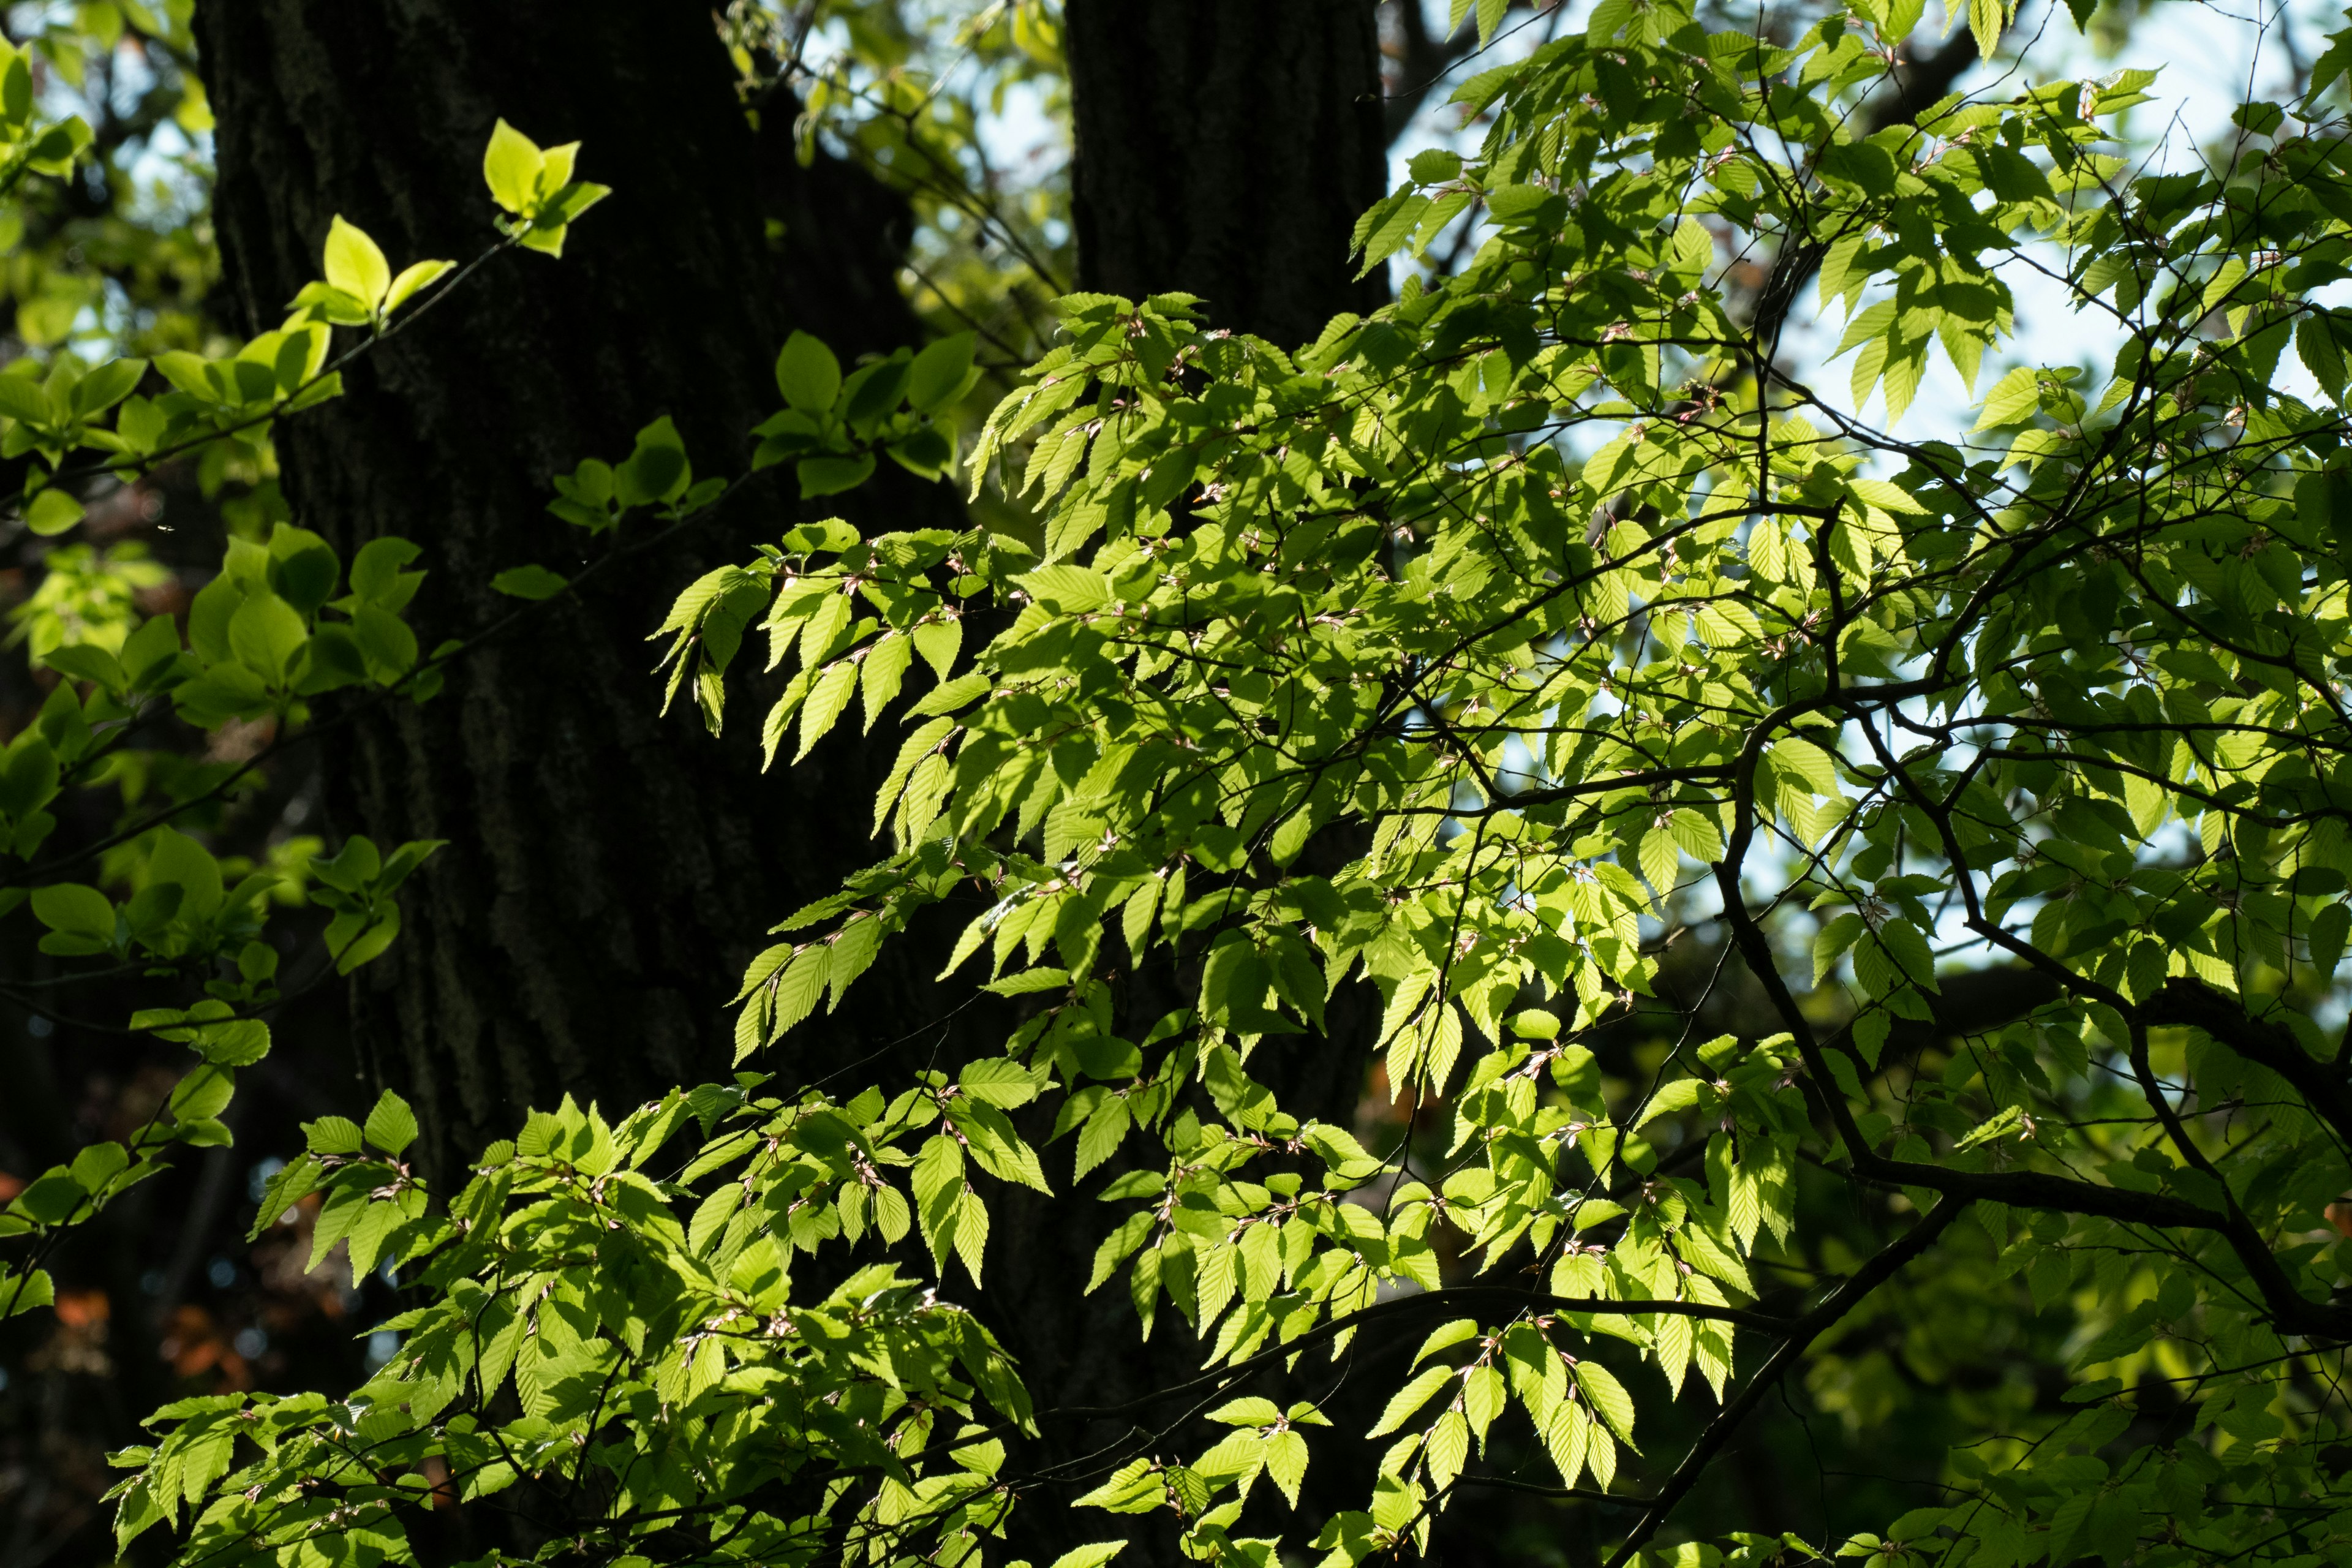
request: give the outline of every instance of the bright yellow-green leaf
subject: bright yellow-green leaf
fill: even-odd
[[[426,260],[414,263],[401,271],[391,282],[382,303],[382,310],[388,316],[398,310],[416,294],[453,270],[454,263],[444,260]]]
[[[484,175],[493,199],[509,214],[527,216],[537,209],[540,179],[546,159],[541,149],[501,118],[497,121],[484,156]]]
[[[382,305],[393,280],[382,248],[366,234],[337,214],[333,220],[324,247],[323,266],[325,280],[331,286],[359,300],[373,311]]]

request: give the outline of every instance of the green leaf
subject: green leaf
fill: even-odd
[[[1813,985],[1819,986],[1843,955],[1863,934],[1866,925],[1860,914],[1850,911],[1836,917],[1825,923],[1816,937],[1813,945]]]
[[[1994,1142],[2017,1131],[2022,1125],[2023,1114],[2019,1107],[2012,1105],[2004,1108],[1993,1117],[1983,1122],[1957,1141],[1954,1145],[1955,1151],[1963,1152]]]
[[[1129,1542],[1121,1540],[1085,1544],[1072,1549],[1055,1559],[1051,1568],[1100,1568],[1118,1554]]]
[[[249,594],[229,620],[228,644],[239,662],[271,685],[283,685],[293,657],[309,637],[302,617],[281,598],[267,590]]]
[[[1366,1434],[1367,1437],[1378,1437],[1401,1428],[1443,1387],[1457,1375],[1452,1367],[1438,1365],[1424,1369],[1391,1397],[1379,1421]]]
[[[1459,177],[1462,168],[1462,160],[1459,154],[1449,150],[1430,148],[1414,154],[1408,163],[1408,172],[1415,182],[1424,185],[1444,184]]]
[[[36,917],[56,932],[89,939],[102,947],[111,943],[116,929],[115,907],[102,893],[88,886],[68,883],[38,888],[32,892],[30,901]]]
[[[1598,1363],[1588,1359],[1579,1362],[1573,1369],[1576,1384],[1588,1404],[1620,1441],[1633,1447],[1633,1405],[1631,1397],[1614,1375]]]
[[[508,569],[498,574],[490,580],[494,591],[511,596],[530,601],[545,600],[562,592],[569,585],[569,579],[542,566],[533,563]]]
[[[1677,808],[1670,817],[1667,830],[1680,850],[1703,863],[1711,863],[1722,857],[1724,846],[1720,832],[1713,819],[1694,808]]]
[[[316,613],[332,595],[342,573],[339,557],[318,535],[281,523],[273,533],[265,576],[271,588],[299,615],[307,617]]]
[[[362,922],[361,916],[347,914],[330,923],[326,935],[328,946],[336,955],[337,973],[347,974],[382,954],[397,937],[402,921],[397,907],[386,907],[375,920]]]
[[[29,730],[6,749],[5,763],[0,763],[0,807],[12,818],[24,819],[48,804],[57,795],[62,772],[57,752],[37,730]]]
[[[1673,836],[1663,828],[1654,828],[1643,837],[1638,855],[1642,874],[1662,900],[1675,889],[1679,860],[1679,850]]]
[[[327,284],[356,299],[372,312],[382,307],[393,281],[388,264],[379,246],[366,234],[339,215],[333,216],[324,247],[323,270]]]
[[[1253,1396],[1229,1402],[1204,1415],[1204,1419],[1232,1426],[1269,1426],[1282,1417],[1282,1408],[1266,1398]]]
[[[0,413],[18,421],[34,425],[47,425],[58,420],[58,412],[32,375],[16,372],[13,367],[6,371],[0,371]],[[33,362],[17,361],[29,370]],[[194,356],[181,355],[189,360]]]
[[[486,151],[483,168],[486,182],[495,201],[509,214],[522,215],[536,209],[539,180],[546,161],[538,146],[502,119],[497,121]]]
[[[1649,1098],[1633,1127],[1636,1131],[1659,1118],[1677,1113],[1697,1103],[1705,1089],[1700,1079],[1685,1077],[1662,1085]]]
[[[1101,574],[1069,565],[1056,565],[1032,572],[1017,579],[1021,587],[1043,606],[1061,614],[1078,614],[1103,606],[1110,598],[1108,580]]]
[[[1071,1507],[1094,1507],[1118,1513],[1134,1513],[1153,1510],[1164,1505],[1169,1487],[1159,1469],[1148,1459],[1137,1459],[1121,1468],[1100,1486],[1071,1500]],[[1111,1542],[1076,1549],[1079,1554],[1110,1547],[1114,1550],[1100,1560],[1106,1563],[1116,1549]],[[1081,1564],[1072,1563],[1069,1568],[1081,1568]],[[1058,1561],[1055,1568],[1063,1568]]]
[[[168,826],[156,829],[148,859],[148,874],[152,881],[173,885],[183,889],[182,910],[196,921],[208,921],[220,910],[224,897],[224,878],[218,859],[194,838]]]
[[[1979,47],[1980,60],[1990,60],[1998,46],[2003,28],[2005,15],[2003,0],[1969,0],[1969,14],[1970,27]]]
[[[958,1084],[967,1096],[982,1103],[1004,1109],[1015,1108],[1034,1100],[1045,1076],[1042,1068],[1034,1072],[1010,1058],[984,1058],[965,1065],[957,1074]]]
[[[1458,1409],[1448,1409],[1440,1415],[1431,1427],[1423,1449],[1432,1479],[1440,1487],[1450,1487],[1462,1472],[1467,1460],[1471,1437],[1469,1424],[1464,1412]]]
[[[1926,513],[1929,509],[1909,492],[1890,482],[1866,478],[1847,480],[1847,488],[1867,504],[1890,512],[1915,514]]]
[[[0,115],[10,129],[12,141],[26,126],[32,112],[34,96],[29,54],[10,43],[5,46],[5,74],[0,74]]]
[[[928,344],[912,361],[904,395],[908,405],[919,413],[931,414],[961,395],[970,381],[977,334],[965,331]]]
[[[2352,911],[2339,902],[2324,908],[2313,921],[2308,934],[2309,961],[2314,970],[2324,978],[2333,973],[2344,952],[2347,932],[2352,931]]]
[[[803,331],[794,331],[779,354],[774,370],[778,386],[790,407],[811,415],[829,412],[839,395],[843,375],[833,351],[820,340]]]
[[[353,559],[350,574],[350,588],[355,596],[395,614],[404,606],[423,579],[424,574],[402,572],[402,568],[422,552],[419,546],[408,540],[393,535],[372,540],[362,547]]]
[[[1406,242],[1430,206],[1430,199],[1407,187],[1367,212],[1360,226],[1360,241],[1364,259],[1358,277],[1369,272]]]
[[[816,679],[801,710],[800,742],[793,761],[798,762],[829,731],[845,708],[856,689],[859,669],[856,661],[845,658],[836,662]]]
[[[356,1154],[361,1152],[362,1134],[361,1127],[347,1118],[337,1115],[328,1115],[303,1125],[309,1151],[314,1154]]]
[[[135,389],[148,367],[144,359],[115,359],[93,370],[74,384],[68,401],[74,415],[86,418],[100,415],[123,400]]]
[[[81,501],[68,491],[57,488],[42,490],[26,510],[26,526],[35,534],[47,537],[63,533],[79,522],[85,514],[85,509]]]
[[[948,437],[935,426],[923,426],[891,441],[886,448],[888,456],[903,467],[927,479],[943,479],[954,465],[955,450]]]
[[[801,950],[782,971],[774,985],[775,1013],[768,1038],[774,1039],[805,1018],[814,1009],[816,1000],[824,994],[831,973],[833,948],[818,942]]]
[[[404,1100],[388,1089],[383,1091],[369,1114],[362,1131],[368,1144],[397,1157],[414,1142],[419,1131],[416,1120]]]
[[[1885,921],[1875,935],[1895,963],[1902,976],[1923,990],[1935,992],[1940,989],[1936,979],[1933,956],[1924,934],[1907,921],[1898,917]]]
[[[802,496],[806,499],[814,499],[852,489],[863,484],[873,473],[877,462],[869,453],[852,457],[821,457],[803,459],[795,465],[795,476]]]
[[[0,1279],[0,1300],[5,1300],[11,1316],[53,1306],[55,1300],[53,1280],[47,1270],[36,1268],[28,1273]]]
[[[1300,1488],[1309,1458],[1307,1446],[1302,1435],[1295,1430],[1285,1430],[1273,1435],[1265,1445],[1264,1462],[1266,1474],[1280,1489],[1293,1509],[1298,1506]]]
[[[1841,794],[1836,768],[1830,754],[1813,742],[1790,735],[1778,742],[1770,751],[1775,763],[1800,777],[1815,795],[1834,797]]]
[[[682,494],[691,481],[692,470],[680,437],[669,416],[664,416],[638,431],[631,456],[614,470],[614,492],[624,507],[635,507],[673,500]]]
[[[1974,431],[1997,428],[2031,418],[2040,406],[2040,373],[2032,367],[2021,366],[2006,374],[1989,390]]]
[[[435,259],[415,262],[405,268],[392,280],[381,306],[383,315],[390,316],[418,293],[455,269],[454,262]]]
[[[362,603],[353,614],[353,630],[367,662],[371,678],[387,685],[410,671],[416,664],[418,649],[414,633],[397,616],[373,603]]]
[[[116,657],[101,647],[90,644],[78,644],[51,650],[41,656],[43,662],[73,679],[89,681],[109,691],[121,691],[128,685],[128,679]],[[10,815],[20,815],[16,808],[9,807]]]
[[[1072,978],[1066,970],[1053,967],[1038,967],[1021,971],[984,984],[982,989],[1003,996],[1016,996],[1067,989]]]
[[[1538,1009],[1528,1009],[1517,1014],[1509,1020],[1508,1026],[1514,1035],[1522,1038],[1539,1040],[1550,1040],[1558,1037],[1561,1026],[1559,1017],[1555,1014]]]
[[[949,679],[961,646],[962,631],[961,619],[929,620],[912,628],[911,636],[914,650],[923,657],[938,680],[944,682]]]

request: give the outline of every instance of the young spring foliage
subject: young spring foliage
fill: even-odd
[[[331,858],[311,839],[265,864],[218,855],[186,830],[312,722],[319,700],[431,700],[460,642],[424,657],[404,614],[425,580],[415,542],[392,536],[369,541],[347,564],[320,534],[279,521],[263,537],[231,536],[218,573],[177,616],[141,614],[136,593],[156,580],[132,547],[64,546],[52,553],[42,590],[15,613],[21,633],[54,683],[37,720],[0,749],[0,910],[37,924],[40,952],[68,962],[46,984],[70,987],[135,973],[179,997],[118,1020],[80,1020],[58,991],[24,1001],[79,1026],[144,1034],[186,1047],[197,1061],[130,1135],[96,1142],[24,1184],[0,1214],[0,1318],[47,1305],[55,1289],[43,1264],[66,1234],[164,1166],[174,1146],[226,1145],[236,1074],[270,1049],[269,1012],[289,998],[381,955],[401,929],[396,890],[439,845],[428,839],[385,850],[355,834]],[[340,395],[340,364],[371,350],[399,326],[394,312],[425,309],[451,264],[422,260],[394,275],[375,243],[339,216],[324,239],[320,279],[299,291],[285,324],[218,358],[181,351],[88,365],[68,351],[15,362],[0,376],[0,454],[26,462],[22,521],[35,534],[64,533],[82,521],[84,493],[99,500],[174,457],[209,463],[266,445],[269,425]],[[21,98],[26,61],[14,51],[0,59],[0,128],[23,144],[0,195],[26,172],[60,174],[88,136],[27,129]],[[204,733],[241,726],[276,739],[254,760],[194,765],[147,746],[152,728],[173,718]],[[281,988],[271,913],[307,901],[328,911],[315,963],[294,992]],[[561,245],[549,214],[578,216],[599,188],[562,184],[513,208],[550,249]],[[113,826],[95,838],[52,838],[80,793],[114,797]],[[334,327],[362,330],[336,355]]]
[[[740,1561],[791,1562],[845,1532],[851,1550],[894,1555],[918,1542],[954,1562],[962,1538],[996,1528],[1013,1503],[995,1481],[1008,1437],[1033,1428],[1029,1394],[983,1325],[887,1261],[845,1268],[827,1290],[792,1291],[796,1258],[818,1258],[873,1233],[888,1242],[908,1233],[908,1202],[877,1167],[924,1169],[907,1150],[950,1088],[942,1079],[887,1104],[875,1093],[839,1108],[761,1097],[751,1074],[740,1085],[675,1093],[615,1126],[567,1102],[489,1150],[444,1216],[428,1215],[423,1188],[398,1159],[416,1132],[404,1103],[386,1094],[362,1125],[333,1116],[309,1124],[310,1152],[272,1182],[256,1231],[311,1190],[323,1190],[316,1252],[347,1240],[354,1270],[388,1261],[410,1268],[433,1302],[394,1321],[404,1347],[373,1381],[344,1398],[215,1396],[184,1400],[157,1413],[158,1445],[117,1457],[141,1469],[122,1492],[117,1529],[124,1542],[196,1505],[186,1552],[198,1560],[302,1562],[327,1541],[327,1561],[410,1561],[403,1518],[415,1506],[488,1500],[526,1481],[557,1488],[573,1521],[566,1546],[621,1555],[722,1534]],[[968,1090],[981,1106],[1017,1105],[1034,1089],[982,1075]],[[655,1158],[688,1127],[704,1140],[681,1170],[659,1178]],[[853,1494],[838,1484],[843,1471],[872,1474],[876,1483]]]
[[[1008,1183],[1110,1205],[1089,1289],[1126,1292],[1146,1332],[1196,1336],[1218,1435],[1135,1439],[1075,1501],[1217,1563],[1357,1563],[1428,1549],[1441,1515],[1529,1450],[1629,1562],[1776,1384],[1896,1276],[1978,1268],[2017,1313],[2070,1303],[2066,1403],[1955,1448],[1938,1501],[1843,1543],[1748,1535],[1678,1552],[1690,1564],[1837,1552],[1880,1563],[2329,1562],[2352,1540],[2336,1386],[2352,1254],[2329,1208],[2352,1184],[2352,1058],[2321,1026],[2351,927],[2351,514],[2342,316],[2318,298],[2352,259],[2352,142],[2326,103],[2352,53],[2339,35],[2298,105],[2246,105],[2236,163],[2169,174],[2126,164],[2113,129],[2153,78],[2051,83],[1869,132],[1849,110],[1919,17],[1916,5],[1857,6],[1785,45],[1611,0],[1587,26],[1461,89],[1491,127],[1475,157],[1428,153],[1359,230],[1367,266],[1481,212],[1492,233],[1460,273],[1296,350],[1208,328],[1187,296],[1065,298],[1063,339],[987,422],[971,462],[1035,499],[1037,530],[882,533],[814,522],[688,590],[662,631],[715,726],[734,656],[754,628],[789,679],[765,734],[804,753],[849,710],[909,726],[872,818],[889,852],[753,961],[738,1000],[739,1061],[840,997],[924,906],[979,893],[947,975],[1024,1002],[1001,1055],[845,1100],[705,1087],[607,1126],[576,1107],[539,1118],[436,1217],[383,1138],[321,1122],[287,1187],[329,1185],[349,1237],[425,1271],[404,1352],[356,1396],[176,1405],[123,1489],[126,1533],[197,1508],[188,1559],[307,1563],[333,1550],[410,1561],[404,1518],[527,1478],[562,1503],[549,1548],[677,1562],[993,1562],[1018,1551],[1029,1406],[981,1328],[991,1195]],[[1607,1072],[1589,1040],[1657,989],[1666,933],[1711,923],[1767,1003],[1761,1028],[1678,1042],[1639,1080]],[[1351,1344],[1412,1342],[1349,1509],[1298,1513],[1323,1402]],[[1323,1051],[1369,1071],[1444,1135],[1384,1158],[1267,1088],[1284,1058]],[[800,454],[864,417],[833,360],[796,339],[778,368],[791,414],[761,434],[822,494],[862,458]],[[2111,340],[2100,365],[2036,364],[2015,337],[2011,268],[2054,277]],[[1809,1166],[1891,1222],[1893,1240],[1827,1274],[1807,1266],[1795,1188]],[[1843,395],[1810,386],[1779,348],[1788,291],[1813,269],[1853,364]],[[1915,433],[1936,363],[1976,391],[1967,427]],[[1071,1150],[1066,1180],[1004,1112],[1034,1102]],[[2020,1001],[1987,1020],[1949,995],[1987,973]],[[566,487],[590,527],[628,465]],[[1650,1436],[1679,1403],[1703,1435],[1676,1453]],[[671,1167],[653,1156],[698,1116],[704,1151]],[[2135,1425],[2143,1390],[2170,1389],[2182,1417]],[[856,374],[926,386],[924,356]],[[1970,11],[1986,50],[2008,16]]]
[[[134,972],[185,992],[179,1005],[142,1007],[127,1027],[188,1048],[198,1061],[130,1137],[97,1143],[24,1185],[0,1215],[0,1317],[47,1306],[55,1288],[42,1265],[68,1233],[166,1164],[174,1145],[225,1145],[236,1073],[268,1054],[272,1008],[384,952],[401,930],[396,892],[439,844],[408,843],[388,852],[354,835],[331,858],[303,847],[261,867],[216,855],[184,826],[310,727],[319,704],[432,700],[471,642],[456,638],[425,656],[404,616],[425,578],[416,543],[392,536],[369,541],[348,563],[318,533],[280,521],[264,538],[231,535],[220,571],[178,616],[141,614],[136,591],[153,583],[136,552],[65,545],[17,620],[56,683],[38,720],[0,751],[0,839],[16,864],[0,883],[0,913],[26,909],[43,952],[69,962],[65,985]],[[264,449],[271,424],[340,395],[340,365],[374,348],[465,276],[446,261],[417,261],[396,273],[366,233],[338,215],[323,241],[320,278],[298,292],[286,324],[223,358],[178,352],[94,367],[60,352],[39,380],[29,362],[0,377],[0,447],[28,464],[24,520],[35,533],[64,533],[82,521],[81,493],[99,499],[163,462]],[[953,453],[931,415],[969,388],[969,339],[841,375],[823,344],[796,337],[783,363],[829,369],[831,392],[818,401],[779,366],[789,409],[765,428],[760,466],[797,454],[802,485],[822,484],[826,462],[846,466],[831,489],[863,480],[882,449],[916,472],[937,476]],[[313,1154],[280,1174],[268,1220],[315,1189],[324,1189],[318,1252],[341,1244],[362,1275],[383,1254],[405,1261],[434,1241],[400,1228],[424,1219],[423,1191],[396,1163],[416,1130],[405,1109],[389,1098],[360,1129],[331,1116],[313,1127]],[[583,463],[551,510],[600,535],[639,509],[673,526],[724,499],[724,480],[696,481],[675,428],[657,418],[623,464]],[[483,169],[504,237],[476,265],[512,244],[559,255],[568,227],[604,190],[571,179],[577,146],[541,150],[500,121]],[[176,773],[138,746],[145,731],[169,718],[211,732],[239,724],[276,738],[257,758]],[[996,1398],[1018,1398],[985,1337],[910,1303],[908,1333],[886,1342],[967,1357]],[[306,980],[285,991],[267,921],[276,906],[306,902],[328,912]],[[62,795],[85,789],[120,795],[120,825],[97,843],[52,844]],[[528,564],[498,574],[495,587],[534,602],[566,592],[566,579]],[[866,1269],[842,1299],[855,1321],[888,1273]],[[184,1476],[191,1498],[217,1474],[200,1458]],[[906,1226],[883,1205],[877,1222],[893,1237]],[[607,571],[630,552],[614,550],[586,570]],[[175,786],[143,800],[159,772]],[[125,1531],[156,1516],[131,1508]],[[358,329],[338,354],[334,329]]]

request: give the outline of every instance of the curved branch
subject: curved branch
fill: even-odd
[[[1862,116],[1864,137],[1897,125],[1914,123],[1919,114],[1947,96],[1954,82],[1979,57],[1977,42],[1969,33],[1958,33],[1925,58],[1901,65],[1889,74],[1895,89],[1892,95],[1868,108]],[[1811,240],[1783,246],[1759,296],[1751,331],[1759,345],[1774,345],[1795,300],[1826,258],[1827,244]]]
[[[1728,858],[1715,868],[1724,898],[1726,925],[1793,1037],[1847,1154],[1853,1174],[1864,1181],[1931,1190],[1950,1198],[1980,1199],[2165,1228],[2200,1229],[2221,1236],[2238,1258],[2280,1332],[2352,1342],[2352,1306],[2315,1302],[2294,1289],[2276,1258],[2242,1219],[2167,1194],[2102,1186],[2040,1172],[1969,1172],[1879,1156],[1862,1133],[1841,1091],[1810,1021],[1787,988],[1767,942],[1741,900],[1736,862]],[[2077,990],[2088,984],[2068,973],[2062,982]]]
[[[1633,1300],[1557,1297],[1545,1292],[1498,1285],[1465,1285],[1393,1298],[1350,1313],[1330,1318],[1292,1339],[1245,1360],[1116,1405],[1055,1407],[1036,1413],[1036,1421],[1095,1420],[1130,1414],[1152,1405],[1184,1397],[1202,1388],[1231,1384],[1268,1366],[1286,1363],[1314,1344],[1381,1319],[1484,1300],[1555,1312],[1617,1316],[1679,1316],[1724,1321],[1778,1335],[1801,1332],[1804,1320],[1790,1320],[1751,1310],[1690,1301],[1656,1300]]]
[[[2200,1030],[2238,1056],[2273,1072],[2293,1088],[2347,1141],[2352,1141],[2352,1068],[2313,1058],[2289,1028],[2249,1015],[2241,1004],[2192,978],[2169,978],[2138,1010],[2147,1026],[2189,1026]]]
[[[1394,58],[1399,77],[1393,89],[1383,93],[1382,110],[1383,131],[1391,143],[1411,126],[1424,101],[1455,63],[1475,47],[1475,33],[1462,27],[1444,37],[1433,36],[1423,15],[1421,0],[1395,0],[1387,7],[1396,19],[1401,47]]]
[[[1786,1339],[1759,1371],[1698,1437],[1653,1503],[1606,1564],[1606,1568],[1623,1568],[1694,1486],[1730,1435],[1815,1340],[1927,1248],[1946,1231],[1970,1200],[1948,1196],[1904,1237],[1880,1252],[1824,1300],[1792,1324]]]

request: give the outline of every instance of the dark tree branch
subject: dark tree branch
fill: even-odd
[[[1969,1199],[1946,1197],[1906,1235],[1874,1256],[1864,1267],[1791,1326],[1788,1335],[1759,1372],[1699,1436],[1648,1510],[1610,1559],[1606,1568],[1623,1568],[1695,1485],[1726,1441],[1811,1343],[1933,1244],[1967,1205]]]
[[[2142,1019],[2150,1026],[2184,1026],[2200,1029],[2240,1057],[2276,1074],[2297,1092],[2345,1138],[2352,1141],[2352,1073],[2344,1066],[2313,1058],[2291,1031],[2280,1025],[2251,1016],[2240,1004],[2192,978],[2171,978],[2139,1009]]]
[[[1865,136],[1913,121],[1947,95],[1957,79],[1979,56],[1973,37],[1961,32],[1921,61],[1897,63],[1889,74],[1895,90],[1867,103],[1859,115]],[[1791,236],[1784,241],[1756,298],[1751,313],[1750,340],[1759,361],[1768,363],[1776,357],[1778,342],[1790,310],[1826,257],[1829,242],[1815,237]],[[1633,491],[1619,492],[1594,510],[1584,537],[1589,547],[1597,547],[1615,523],[1633,514]],[[1683,398],[1662,409],[1662,416],[1677,418],[1699,405]]]
[[[2096,1185],[2040,1172],[1966,1172],[1880,1156],[1862,1132],[1832,1075],[1818,1035],[1783,981],[1768,940],[1746,908],[1738,875],[1755,832],[1754,771],[1766,742],[1804,706],[1821,706],[1828,698],[1790,705],[1756,727],[1738,763],[1734,785],[1737,822],[1722,859],[1714,866],[1731,936],[1796,1042],[1856,1177],[1864,1181],[1930,1190],[1949,1197],[1989,1200],[2159,1227],[2201,1229],[2220,1235],[2236,1256],[2279,1331],[2339,1341],[2352,1340],[2352,1307],[2313,1301],[2296,1289],[2276,1257],[2242,1214],[2218,1212],[2170,1195]],[[2046,973],[2055,983],[2076,994],[2106,1004],[2130,1018],[2135,1011],[2128,1000],[2074,973],[1975,912],[1972,893],[1970,928]],[[1969,868],[1951,837],[1949,814],[1929,803],[1922,807],[1945,836],[1955,875],[1966,882]]]
[[[1394,89],[1383,95],[1383,122],[1387,139],[1391,143],[1409,128],[1425,100],[1454,64],[1468,54],[1475,44],[1475,33],[1465,26],[1444,37],[1431,34],[1420,0],[1388,0],[1383,9],[1395,18],[1400,47],[1393,56],[1399,76]]]
[[[1892,92],[1867,102],[1860,116],[1865,135],[1915,121],[1918,115],[1948,94],[1958,77],[1979,59],[1979,47],[1972,35],[1961,31],[1922,59],[1899,62],[1891,72]],[[1780,250],[1759,294],[1753,320],[1753,336],[1762,352],[1769,353],[1796,300],[1822,263],[1829,246],[1823,241],[1792,239]]]

